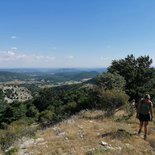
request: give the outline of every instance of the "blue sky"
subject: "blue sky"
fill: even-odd
[[[0,3],[0,68],[27,67],[48,67],[52,68],[59,67],[108,67],[114,59],[118,59],[125,58],[128,54],[132,54],[136,57],[141,56],[148,55],[154,60],[153,65],[155,65],[155,0],[1,0]]]

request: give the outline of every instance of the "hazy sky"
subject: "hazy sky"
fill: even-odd
[[[90,67],[105,67],[109,66],[112,60],[117,59],[125,58],[128,54],[132,54],[136,57],[140,56],[149,55],[154,61],[153,65],[155,65],[155,0],[0,0],[0,68],[13,67]]]

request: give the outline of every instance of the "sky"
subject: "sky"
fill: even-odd
[[[155,0],[0,0],[0,68],[37,68],[35,67],[44,68],[71,68],[78,67],[87,68],[106,67],[110,66],[112,61],[122,59],[128,55],[132,54],[136,57],[148,55],[153,59],[153,64],[155,67]]]

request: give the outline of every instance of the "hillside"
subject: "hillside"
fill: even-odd
[[[60,72],[62,71],[54,73],[50,72],[20,72],[4,71],[0,71],[0,82],[5,82],[17,80],[26,81],[32,81],[34,83],[35,81],[44,82],[50,82],[55,83],[59,82],[74,81],[79,81],[96,77],[99,73],[100,72],[94,71],[81,71],[65,72]]]
[[[13,72],[15,73],[11,72],[5,71],[0,71],[0,82],[6,82],[7,81],[18,80],[16,79],[21,80],[26,80],[30,77],[26,74],[18,73]]]
[[[129,155],[151,155],[155,154],[155,122],[150,122],[149,127],[149,133],[147,141],[143,140],[143,133],[139,136],[137,135],[138,125],[138,121],[135,117],[135,115],[126,121],[123,120],[125,113],[121,110],[114,114],[114,118],[105,118],[103,111],[82,111],[78,114],[71,117],[71,118],[64,121],[60,123],[46,129],[36,132],[35,137],[30,139],[28,138],[23,138],[23,143],[21,140],[17,147],[18,155],[61,155],[85,155],[83,154],[90,155]]]
[[[87,77],[87,79],[83,81],[84,76],[85,76],[92,72],[85,72],[77,76],[78,73],[58,73],[52,74],[40,73],[34,76],[32,82],[36,82],[35,79],[40,80],[37,86],[31,88],[31,91],[37,88],[42,88],[36,93],[34,93],[33,99],[22,102],[15,101],[7,104],[2,93],[1,95],[0,114],[0,147],[1,151],[9,155],[55,155],[96,155],[109,154],[120,155],[118,154],[128,155],[155,154],[155,122],[150,122],[149,136],[146,142],[143,138],[143,132],[141,135],[137,135],[139,123],[135,116],[134,110],[135,110],[131,101],[135,101],[136,104],[143,96],[147,91],[151,95],[151,99],[154,103],[155,98],[154,94],[155,78],[154,69],[148,68],[138,68],[134,73],[127,68],[122,70],[118,61],[111,69],[111,72],[101,74],[92,80]],[[57,76],[56,80],[65,79],[72,77],[77,78],[82,77],[81,81],[73,84],[72,81],[68,81],[60,83],[58,82],[55,86],[49,87],[40,87],[40,84],[49,84],[52,76]],[[133,56],[131,55],[125,60],[133,60]],[[137,72],[140,73],[140,71],[145,71],[135,77],[131,75],[136,75]],[[138,63],[138,66],[146,65],[144,60],[144,64]],[[10,95],[10,90],[6,90],[6,94]],[[119,67],[120,75],[116,72]],[[147,63],[149,58],[145,57]],[[135,68],[131,64],[130,68]],[[146,77],[146,73],[151,76]],[[122,65],[126,67],[126,63]],[[126,61],[119,61],[124,63]]]

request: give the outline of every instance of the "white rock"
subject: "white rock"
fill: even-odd
[[[97,131],[97,136],[100,136],[102,134],[98,132]]]
[[[101,145],[105,146],[109,146],[107,145],[109,144],[103,141],[101,141]]]
[[[66,135],[66,132],[62,132],[58,134],[58,136],[62,136],[62,137]]]

